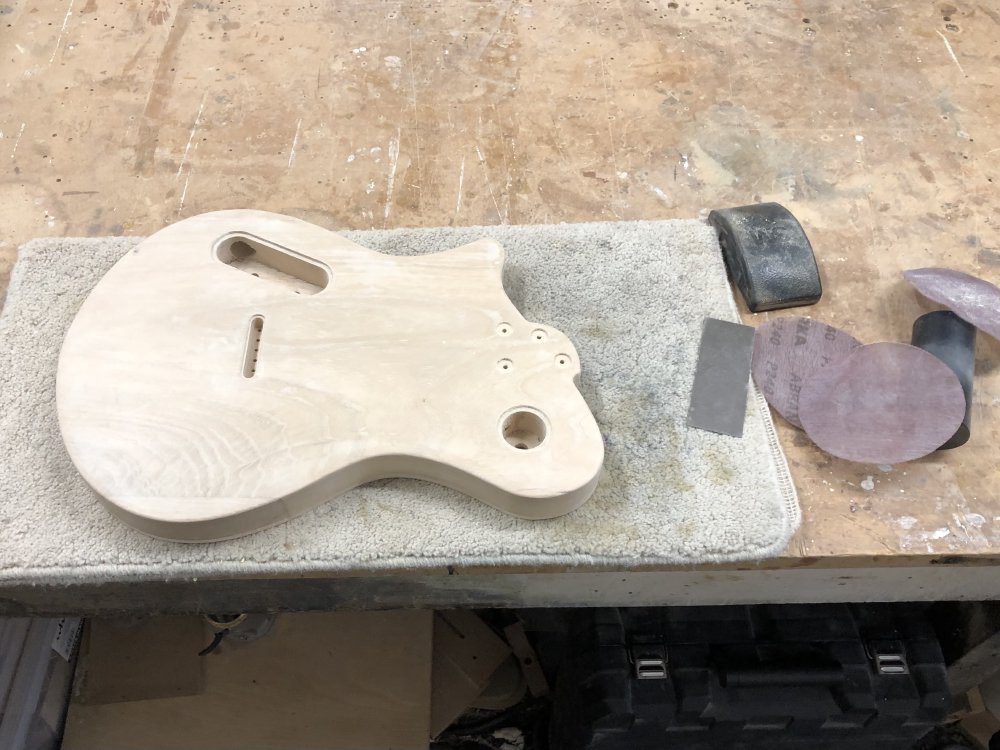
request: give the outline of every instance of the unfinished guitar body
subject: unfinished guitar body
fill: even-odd
[[[167,227],[136,246],[107,273],[82,305],[63,343],[57,378],[58,413],[64,442],[78,470],[120,518],[150,535],[181,541],[207,541],[239,536],[290,518],[364,482],[386,477],[412,477],[444,484],[521,518],[542,519],[570,512],[593,494],[603,460],[603,442],[595,421],[575,384],[580,362],[571,341],[556,329],[524,320],[500,285],[504,249],[487,239],[433,255],[390,256],[370,251],[320,227],[282,215],[241,210],[203,214]]]

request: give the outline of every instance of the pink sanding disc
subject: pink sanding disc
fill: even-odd
[[[906,271],[902,274],[920,293],[932,300],[947,307],[960,317],[996,339],[1000,339],[1000,289],[990,282],[962,272],[944,268],[922,268]]]
[[[805,317],[793,316],[771,320],[756,328],[752,364],[753,379],[771,406],[793,425],[800,427],[799,410],[800,393],[806,379],[816,370],[840,360],[860,344],[854,337],[836,328]]]
[[[965,397],[959,380],[950,368],[930,353],[909,345],[897,343],[878,343],[859,347],[839,361],[814,372],[802,387],[799,404],[799,414],[806,433],[824,451],[843,459],[871,464],[894,464],[922,457],[936,450],[954,434],[965,414]]]

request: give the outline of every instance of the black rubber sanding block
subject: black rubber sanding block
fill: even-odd
[[[965,444],[971,436],[970,430],[976,342],[976,327],[949,310],[940,310],[927,313],[917,318],[913,325],[911,344],[933,354],[952,369],[962,386],[966,401],[966,407],[964,419],[955,434],[941,446],[942,450],[955,448]]]
[[[776,203],[763,203],[747,206],[714,210],[708,215],[708,222],[716,229],[730,277],[739,289],[750,311],[755,312],[815,304],[821,297],[822,289],[818,268],[811,245],[800,224],[786,208]]]

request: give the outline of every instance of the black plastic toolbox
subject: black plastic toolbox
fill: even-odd
[[[945,718],[949,705],[945,666],[938,640],[920,605],[836,605],[598,609],[576,611],[570,621],[563,662],[557,673],[549,746],[557,750],[749,749],[753,748],[870,749],[908,748]]]

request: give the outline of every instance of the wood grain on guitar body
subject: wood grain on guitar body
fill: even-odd
[[[525,321],[502,289],[503,248],[488,238],[432,255],[390,256],[368,250],[320,227],[287,216],[248,210],[207,213],[173,224],[140,243],[110,270],[83,303],[62,345],[57,378],[57,406],[64,443],[78,470],[120,518],[149,535],[180,541],[208,541],[235,537],[286,520],[367,481],[389,477],[411,477],[443,484],[521,518],[540,519],[566,514],[588,500],[596,485],[604,457],[601,433],[575,383],[580,371],[577,351],[566,336],[551,327]]]

